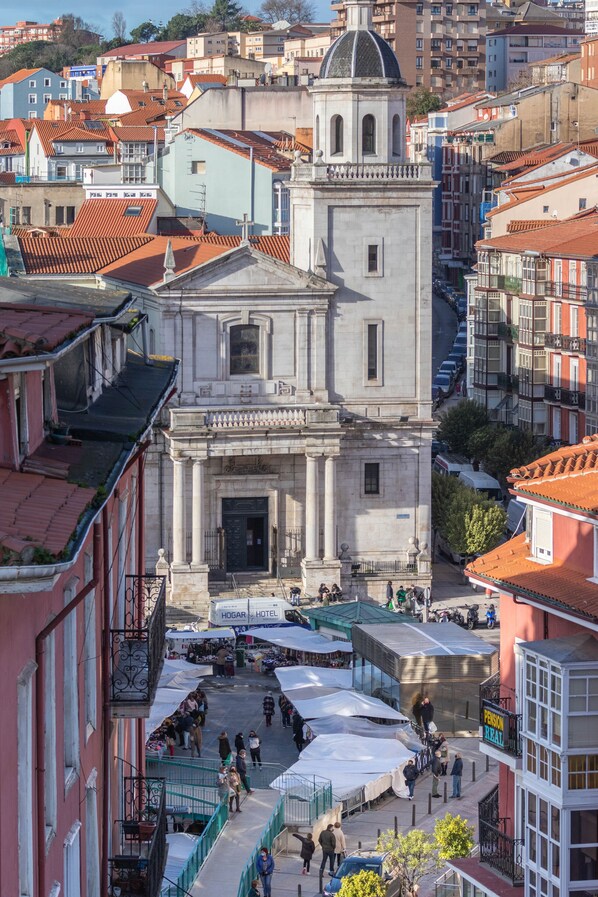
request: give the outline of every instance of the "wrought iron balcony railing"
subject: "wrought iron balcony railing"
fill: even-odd
[[[161,670],[164,652],[165,626],[165,596],[166,588],[164,576],[125,576],[125,595],[122,627],[109,630],[112,667],[111,684],[111,702],[114,715],[122,717],[139,717],[148,716],[155,694]]]
[[[545,400],[574,408],[585,409],[585,393],[578,390],[572,390],[550,385],[545,385],[544,396]]]
[[[560,349],[569,352],[574,352],[585,353],[586,349],[586,339],[576,336],[571,336],[549,332],[545,333],[545,346],[549,348]]]
[[[113,854],[110,858],[110,894],[122,897],[156,897],[160,894],[166,860],[166,820],[165,779],[138,777],[125,777],[123,798],[124,808],[123,818],[116,823],[117,830],[113,839]]]
[[[546,295],[551,297],[585,301],[588,296],[588,291],[587,286],[583,286],[566,283],[560,283],[552,281],[546,281]]]
[[[524,843],[522,839],[516,839],[505,833],[508,819],[500,817],[498,787],[496,785],[478,804],[479,826],[479,847],[480,861],[486,864],[506,878],[515,886],[520,886],[524,885],[523,851]]]
[[[508,708],[510,702],[509,698],[496,697],[491,700],[482,699],[480,703],[480,710],[483,742],[513,757],[522,757],[522,743],[520,731],[521,723],[521,714],[512,713]]]
[[[517,341],[519,336],[519,326],[502,322],[498,324],[498,336],[510,342]]]

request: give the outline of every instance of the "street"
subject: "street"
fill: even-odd
[[[432,312],[432,370],[434,376],[442,363],[446,359],[452,348],[458,325],[457,316],[445,300],[440,297],[437,293],[433,291]]]

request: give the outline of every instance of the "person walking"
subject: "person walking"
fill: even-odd
[[[240,778],[235,767],[231,765],[228,778],[229,788],[229,813],[233,813],[233,801],[236,805],[236,812],[238,813],[242,812],[240,808],[240,797],[241,785]]]
[[[204,690],[199,690],[196,692],[197,696],[197,707],[198,717],[200,721],[200,725],[203,727],[205,724],[206,716],[208,708],[208,703],[206,694]]]
[[[196,719],[193,724],[191,729],[189,738],[191,751],[191,757],[193,760],[197,754],[197,758],[201,758],[201,753],[203,737],[201,726],[198,719]]]
[[[256,868],[262,884],[264,897],[271,897],[271,887],[272,877],[275,867],[274,860],[267,847],[263,846],[260,850],[256,863]]]
[[[223,764],[228,765],[230,762],[232,753],[229,740],[226,731],[223,730],[218,737],[218,752]]]
[[[386,608],[390,610],[394,610],[394,592],[393,588],[392,581],[389,580],[386,585]]]
[[[418,692],[413,696],[412,703],[412,710],[414,718],[416,725],[421,729],[423,728],[422,715],[422,706],[423,698],[420,692]]]
[[[461,785],[463,769],[463,761],[461,753],[456,753],[451,771],[452,781],[452,788],[453,792],[451,798],[461,799]]]
[[[275,712],[275,705],[273,696],[271,691],[264,697],[263,704],[263,713],[265,717],[266,721],[266,727],[270,727],[272,724],[272,718]]]
[[[438,791],[439,779],[441,774],[442,766],[440,758],[441,756],[440,751],[436,751],[433,756],[431,765],[432,777],[432,797],[437,798],[441,796]]]
[[[412,758],[410,759],[404,768],[403,775],[408,789],[409,795],[408,799],[413,801],[415,781],[418,776],[417,768]]]
[[[430,697],[425,696],[421,705],[421,717],[426,734],[430,734],[430,725],[433,721],[434,717],[434,707],[429,698]]]
[[[281,714],[281,720],[283,728],[286,728],[290,726],[290,715],[291,707],[290,703],[284,694],[281,694],[278,703]]]
[[[337,869],[340,867],[342,861],[346,855],[346,840],[345,835],[342,829],[340,821],[334,823],[334,834],[336,842],[335,847],[335,854]]]
[[[303,731],[304,721],[300,714],[295,710],[292,718],[293,738],[299,752],[302,752],[304,741]]]
[[[183,718],[182,722],[183,732],[184,746],[183,750],[190,750],[190,736],[194,723],[194,719],[190,712],[187,712]]]
[[[166,743],[168,750],[168,752],[171,757],[174,756],[174,751],[176,743],[176,738],[177,732],[172,720],[170,718],[166,720]]]
[[[220,801],[223,802],[227,800],[229,796],[229,788],[227,768],[222,763],[218,771],[217,783],[217,788]]]
[[[242,750],[237,754],[236,761],[236,769],[239,775],[242,784],[248,796],[254,792],[250,787],[249,781],[247,775],[246,751]]]
[[[228,650],[225,646],[221,646],[216,653],[216,660],[215,664],[217,677],[225,677],[226,673],[225,668],[226,661],[228,654]]]
[[[334,866],[336,846],[336,840],[334,832],[334,826],[330,823],[320,834],[319,839],[319,843],[322,849],[323,855],[320,867],[320,872],[324,872],[327,860],[328,860],[330,873],[334,873]]]
[[[297,833],[293,833],[294,837],[301,841],[301,845],[300,856],[303,861],[302,875],[310,875],[310,863],[316,848],[311,832],[304,836]]]
[[[256,768],[258,764],[262,768],[261,751],[261,742],[256,732],[252,729],[249,734],[248,739],[251,759],[253,764],[253,768]]]
[[[234,744],[235,750],[237,754],[242,750],[245,750],[245,746],[244,737],[242,732],[238,732],[235,737]]]
[[[258,888],[259,884],[259,879],[254,879],[251,883],[250,889],[246,897],[260,897]]]

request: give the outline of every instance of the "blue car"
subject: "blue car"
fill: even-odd
[[[373,871],[377,873],[382,881],[387,883],[386,897],[398,897],[400,890],[400,880],[392,875],[388,862],[388,854],[371,851],[361,851],[350,855],[344,860],[331,878],[324,886],[323,893],[324,897],[330,897],[339,893],[343,878],[357,874],[362,871]]]

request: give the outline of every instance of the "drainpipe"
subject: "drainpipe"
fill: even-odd
[[[59,613],[48,624],[35,638],[35,651],[37,664],[35,698],[36,734],[36,779],[37,825],[37,847],[38,893],[45,893],[46,848],[45,819],[45,746],[44,742],[45,726],[46,697],[44,688],[45,668],[45,640],[86,597],[99,584],[101,567],[100,546],[102,539],[101,526],[96,522],[93,534],[93,573],[92,578]]]
[[[102,664],[103,722],[103,741],[102,774],[103,792],[102,817],[101,890],[107,887],[108,879],[108,850],[110,815],[110,797],[111,791],[109,750],[111,737],[110,686],[111,665],[110,654],[111,609],[110,596],[110,562],[108,541],[109,521],[107,503],[102,510],[103,548],[103,613]]]

